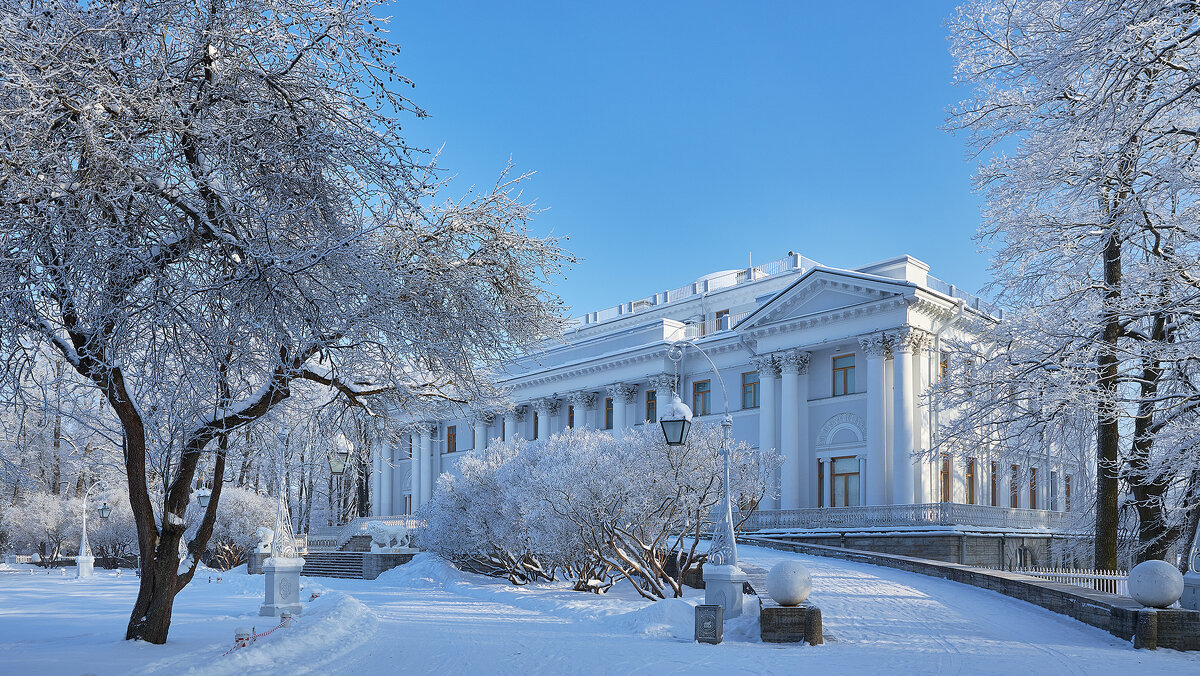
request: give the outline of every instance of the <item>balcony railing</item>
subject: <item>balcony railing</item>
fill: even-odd
[[[969,526],[1010,529],[1063,531],[1070,525],[1072,515],[1054,511],[1009,508],[941,502],[904,505],[891,505],[781,510],[757,510],[746,522],[746,529],[853,529],[881,527]]]
[[[422,522],[415,517],[407,515],[398,515],[380,517],[358,517],[344,525],[314,528],[306,537],[306,545],[309,550],[314,552],[329,551],[335,551],[344,545],[354,536],[368,534],[368,525],[373,521],[378,521],[388,526],[404,525],[409,531],[415,530]]]

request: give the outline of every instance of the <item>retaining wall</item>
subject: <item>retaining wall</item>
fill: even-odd
[[[1052,582],[1017,573],[973,567],[967,565],[889,554],[803,543],[770,541],[757,538],[742,538],[746,543],[778,549],[888,567],[945,579],[994,591],[1063,614],[1132,642],[1138,648],[1166,647],[1181,650],[1200,650],[1200,612],[1181,609],[1146,609],[1130,598],[1060,583]]]

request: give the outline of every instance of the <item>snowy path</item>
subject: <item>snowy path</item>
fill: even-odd
[[[670,600],[648,605],[626,590],[600,597],[553,586],[515,588],[501,582],[459,573],[424,555],[376,581],[308,579],[306,588],[325,591],[293,629],[279,632],[252,647],[221,658],[237,625],[269,626],[255,616],[263,578],[232,574],[221,584],[202,583],[186,590],[177,603],[177,618],[165,648],[119,641],[136,588],[132,578],[81,581],[0,572],[0,674],[165,673],[225,674],[268,673],[267,665],[285,663],[296,673],[369,675],[398,673],[431,674],[794,674],[809,668],[859,674],[1015,674],[1200,673],[1200,654],[1137,651],[1106,633],[1036,607],[991,592],[906,572],[743,546],[742,559],[766,568],[785,558],[801,558],[814,574],[813,601],[822,607],[829,643],[815,647],[758,643],[752,617],[732,622],[722,646],[699,645],[691,640],[692,607],[684,600]]]

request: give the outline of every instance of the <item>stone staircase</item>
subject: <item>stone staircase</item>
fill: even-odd
[[[336,552],[311,552],[304,557],[305,564],[302,570],[302,575],[340,578],[363,579],[363,553],[359,551],[338,551]]]
[[[371,552],[372,538],[368,535],[355,535],[343,546],[341,547],[341,551],[350,552]]]

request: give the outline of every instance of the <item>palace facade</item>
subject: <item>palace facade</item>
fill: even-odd
[[[454,472],[459,458],[495,440],[519,435],[536,441],[572,425],[608,429],[615,435],[642,424],[656,424],[658,411],[674,386],[699,420],[719,421],[727,404],[733,420],[732,436],[759,448],[777,448],[785,459],[778,480],[778,497],[760,505],[759,527],[814,527],[848,525],[825,514],[877,513],[864,524],[907,523],[898,507],[956,505],[955,521],[1002,527],[1054,526],[1045,518],[1030,520],[1030,509],[1048,515],[1071,510],[1080,498],[1080,473],[1044,451],[1034,452],[1028,464],[1012,465],[986,455],[914,459],[914,452],[929,448],[940,411],[920,396],[944,369],[946,339],[959,336],[970,321],[1001,321],[1002,313],[976,297],[930,275],[928,264],[906,255],[854,269],[833,268],[791,253],[787,257],[764,265],[709,274],[689,284],[578,317],[559,343],[504,367],[512,405],[504,410],[479,409],[447,413],[444,419],[404,421],[407,432],[375,454],[372,515],[408,514],[429,499],[440,472]],[[677,382],[667,352],[673,341],[692,338],[716,363],[721,377],[693,350],[686,350]]]

